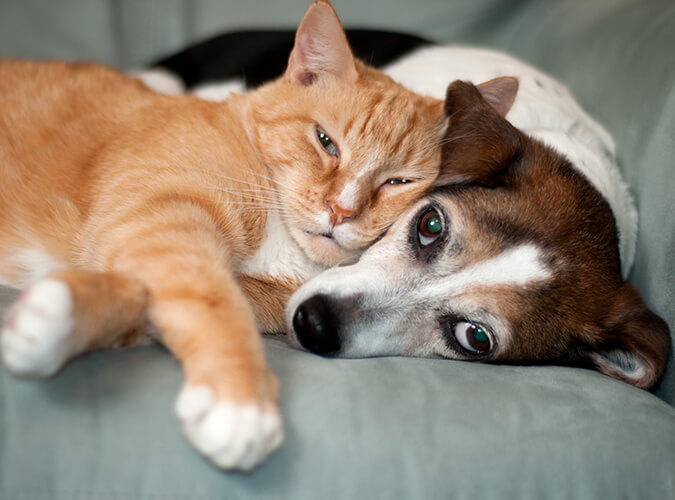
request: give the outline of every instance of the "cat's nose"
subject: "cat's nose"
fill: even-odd
[[[340,345],[337,322],[328,296],[319,294],[311,297],[298,306],[293,317],[293,326],[297,339],[304,348],[314,353],[323,355],[339,351]]]
[[[329,210],[330,220],[331,224],[334,226],[341,224],[346,221],[355,219],[358,215],[355,209],[342,206],[336,201],[327,199],[325,202]]]

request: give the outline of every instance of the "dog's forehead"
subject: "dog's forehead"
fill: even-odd
[[[460,238],[464,246],[481,258],[498,254],[504,249],[525,242],[536,241],[532,234],[537,230],[529,219],[533,212],[525,213],[527,201],[522,194],[478,186],[458,186],[448,189],[444,194],[433,197],[444,206],[448,219],[448,223],[455,237]]]
[[[432,264],[418,280],[420,284],[413,292],[412,303],[422,303],[433,304],[439,314],[449,314],[474,320],[482,319],[503,330],[508,330],[510,308],[505,308],[502,298],[511,301],[531,290],[543,288],[552,280],[553,272],[549,265],[544,251],[534,243],[523,243],[505,249],[490,257],[473,259],[464,255],[463,263],[459,265],[450,265],[443,269],[444,263],[438,261]],[[495,318],[499,318],[499,325],[495,324]],[[516,293],[510,295],[504,291]]]
[[[421,200],[392,228],[391,237],[399,247],[397,252],[412,252],[405,248],[406,240],[404,233],[414,232],[421,213],[431,208],[437,208],[443,215],[448,235],[438,256],[426,265],[415,267],[424,276],[423,282],[427,285],[418,287],[418,291],[431,297],[451,297],[479,287],[524,286],[534,282],[540,282],[551,278],[551,273],[546,250],[539,244],[523,235],[498,235],[499,231],[486,225],[481,219],[480,207],[469,202],[467,198],[459,199],[451,192],[432,194]]]
[[[424,264],[419,258],[415,270],[415,285],[410,291],[409,304],[427,304],[440,316],[448,314],[486,323],[506,342],[506,338],[511,336],[512,325],[521,322],[517,312],[525,310],[523,302],[531,299],[531,291],[546,288],[555,276],[549,249],[526,232],[517,230],[515,221],[507,214],[501,214],[497,226],[492,219],[495,207],[491,202],[494,197],[489,195],[492,191],[466,187],[437,192],[420,201],[404,220],[409,232],[414,230],[420,214],[430,207],[435,207],[442,213],[447,234],[442,249],[434,259]],[[403,239],[398,235],[399,250],[403,248]],[[405,273],[411,275],[413,271],[406,268]],[[406,266],[396,266],[400,270]],[[396,232],[402,232],[399,226]]]

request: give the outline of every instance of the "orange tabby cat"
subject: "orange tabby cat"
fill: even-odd
[[[156,94],[136,80],[98,65],[0,61],[0,283],[27,289],[9,311],[2,334],[2,356],[9,369],[20,375],[49,376],[75,355],[97,348],[142,343],[147,320],[156,328],[158,338],[182,364],[186,381],[175,406],[186,436],[194,446],[222,468],[251,469],[282,443],[282,425],[277,406],[277,382],[267,367],[259,331],[279,331],[283,326],[283,307],[289,294],[302,282],[324,267],[354,260],[438,175],[441,142],[447,122],[441,101],[416,95],[353,58],[340,24],[330,4],[322,0],[311,6],[300,26],[285,76],[255,91],[220,103]]]

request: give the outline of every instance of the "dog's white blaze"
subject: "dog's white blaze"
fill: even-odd
[[[463,293],[472,288],[483,286],[509,285],[522,286],[532,283],[547,280],[552,276],[551,271],[543,262],[541,251],[538,247],[532,244],[525,244],[508,250],[497,256],[490,259],[476,263],[444,279],[437,281],[430,287],[423,287],[419,292],[430,297],[438,297],[440,293],[449,296],[455,296]]]
[[[239,269],[240,274],[251,275],[264,275],[269,277],[280,278],[288,277],[306,281],[322,270],[310,260],[289,234],[285,225],[278,214],[268,214],[265,230],[265,236],[261,245],[255,254],[243,262]]]

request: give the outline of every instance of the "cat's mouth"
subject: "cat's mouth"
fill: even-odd
[[[340,264],[347,261],[352,261],[354,256],[354,251],[347,248],[341,244],[332,232],[315,232],[307,230],[303,230],[303,235],[306,242],[303,246],[312,259],[326,266],[332,266]]]
[[[346,251],[347,249],[342,246],[335,238],[332,232],[321,232],[323,233],[308,231],[310,230],[304,230],[305,234],[310,237],[329,240],[341,249]]]

